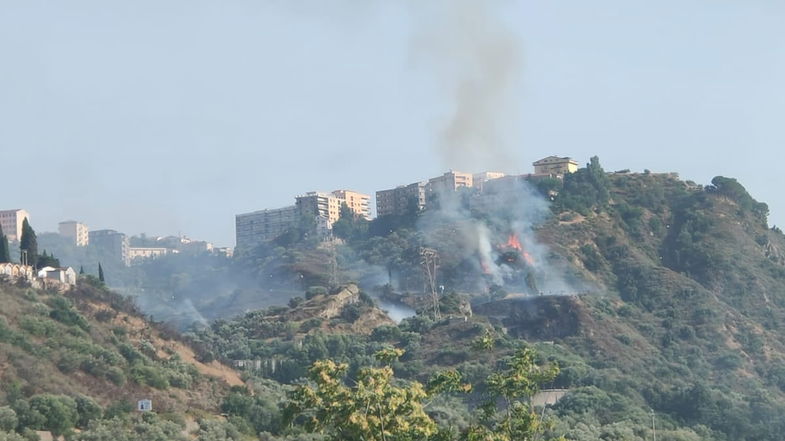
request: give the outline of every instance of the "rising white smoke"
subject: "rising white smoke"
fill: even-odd
[[[422,232],[426,245],[439,251],[443,268],[453,268],[454,274],[450,274],[450,279],[462,285],[454,288],[487,292],[494,284],[510,292],[532,295],[550,295],[573,294],[583,291],[581,282],[568,279],[568,265],[537,238],[536,228],[551,215],[547,201],[526,181],[518,177],[509,177],[498,180],[492,185],[486,185],[482,193],[474,190],[442,193],[438,197],[438,207],[429,207],[418,221],[418,229]]]

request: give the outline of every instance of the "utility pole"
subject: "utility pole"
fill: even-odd
[[[649,409],[651,410],[652,425],[653,437],[653,441],[656,441],[656,434],[655,417],[655,413],[653,409]]]
[[[430,248],[421,248],[420,252],[421,260],[421,264],[427,276],[428,286],[430,290],[434,318],[440,319],[441,315],[439,307],[439,295],[436,284],[437,278],[437,271],[440,261],[438,251]]]

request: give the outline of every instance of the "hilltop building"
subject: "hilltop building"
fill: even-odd
[[[4,277],[11,282],[15,282],[21,279],[22,280],[33,281],[34,271],[32,266],[13,263],[7,262],[9,263],[0,263],[0,277]]]
[[[10,210],[0,211],[0,226],[2,226],[3,234],[6,235],[9,241],[17,241],[21,239],[23,221],[27,218],[29,223],[29,213],[22,209],[14,209]]]
[[[77,275],[73,268],[69,267],[63,268],[56,268],[49,266],[42,268],[38,271],[37,275],[39,279],[43,279],[45,284],[48,281],[54,281],[61,284],[71,286],[77,285],[76,284]]]
[[[79,247],[83,247],[89,245],[89,230],[87,225],[80,223],[76,221],[71,220],[58,223],[58,230],[60,235],[71,240],[74,245]]]
[[[368,220],[371,218],[370,207],[370,197],[369,195],[349,190],[335,190],[332,194],[341,201],[346,204],[349,209],[356,215]]]
[[[479,189],[479,191],[483,191],[484,186],[486,182],[497,179],[505,177],[505,173],[499,172],[485,171],[487,172],[476,173],[472,175],[472,180],[473,184],[472,186]]]
[[[236,242],[237,248],[244,249],[250,249],[264,242],[272,240],[285,232],[295,224],[297,217],[297,209],[294,205],[277,209],[269,209],[236,215]]]
[[[137,263],[146,259],[152,259],[171,253],[177,253],[177,250],[170,250],[169,248],[151,247],[128,247],[128,258],[130,263]]]
[[[549,156],[533,163],[535,168],[534,175],[552,175],[561,176],[578,171],[579,166],[578,162],[568,157]]]
[[[441,176],[429,179],[427,186],[427,190],[428,194],[446,192],[454,192],[461,188],[468,188],[473,186],[473,176],[471,173],[457,172],[451,170]]]
[[[426,203],[426,182],[417,182],[404,186],[399,186],[395,188],[376,192],[376,209],[378,217],[393,215],[404,215],[408,213],[416,207],[417,211],[424,210]]]
[[[295,198],[295,205],[276,209],[259,210],[254,212],[236,215],[236,244],[238,249],[249,249],[276,238],[294,226],[302,216],[313,216],[316,221],[318,234],[322,237],[328,237],[333,225],[340,217],[340,209],[344,203],[355,214],[366,219],[370,219],[370,196],[365,194],[349,190],[337,190],[330,193],[322,192],[310,192]]]
[[[110,229],[93,231],[89,232],[89,244],[103,255],[116,262],[127,266],[130,262],[129,257],[129,238],[124,234]]]

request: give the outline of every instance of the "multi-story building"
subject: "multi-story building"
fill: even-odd
[[[295,198],[295,205],[277,209],[255,211],[255,212],[236,215],[236,248],[244,251],[276,238],[296,224],[299,218],[303,216],[314,216],[318,234],[323,237],[328,236],[334,223],[339,220],[341,208],[344,202],[353,213],[366,219],[370,219],[370,196],[365,194],[349,190],[337,190],[331,193],[321,192],[310,192]]]
[[[390,215],[404,215],[408,213],[415,207],[417,211],[424,210],[426,203],[426,182],[416,182],[405,186],[400,186],[393,189],[383,190],[376,192],[376,208],[378,217]]]
[[[8,210],[0,211],[0,226],[2,226],[3,235],[6,235],[9,241],[17,241],[21,239],[23,221],[27,218],[29,223],[29,213],[22,209],[14,209]]]
[[[579,166],[578,162],[568,157],[549,156],[533,163],[535,168],[534,175],[551,175],[562,176],[569,173],[572,173],[578,170]]]
[[[349,190],[335,190],[332,194],[346,204],[351,211],[357,215],[369,221],[371,216],[370,209],[370,197],[369,195]]]
[[[89,245],[89,230],[87,225],[71,220],[69,221],[60,222],[58,225],[59,234],[64,237],[69,238],[73,244],[79,247],[83,247]]]
[[[124,234],[111,229],[93,231],[89,232],[89,242],[90,246],[96,249],[102,256],[127,266],[129,263],[129,238]]]
[[[504,177],[506,173],[500,172],[485,171],[487,172],[476,173],[472,175],[472,179],[473,183],[472,186],[477,188],[482,191],[485,183],[491,180],[498,179]]]
[[[294,205],[282,208],[263,210],[242,214],[236,215],[236,242],[237,248],[247,250],[255,247],[262,243],[273,239],[284,233],[295,224],[297,217],[297,209]]]
[[[450,171],[441,176],[429,179],[427,186],[428,193],[454,192],[461,188],[468,188],[473,186],[473,175],[469,173]]]
[[[337,197],[332,193],[314,192],[310,192],[305,195],[296,197],[296,204],[298,215],[312,215],[316,217],[317,227],[317,232],[320,236],[324,236],[328,235],[333,225],[340,217],[340,210],[343,200]]]

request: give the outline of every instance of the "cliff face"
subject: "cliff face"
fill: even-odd
[[[563,338],[575,335],[579,332],[581,324],[587,313],[586,308],[578,297],[568,296],[523,297],[509,298],[475,305],[473,309],[475,314],[488,317],[493,324],[499,324],[505,328],[507,333],[512,336],[529,340],[551,340],[557,338]]]

